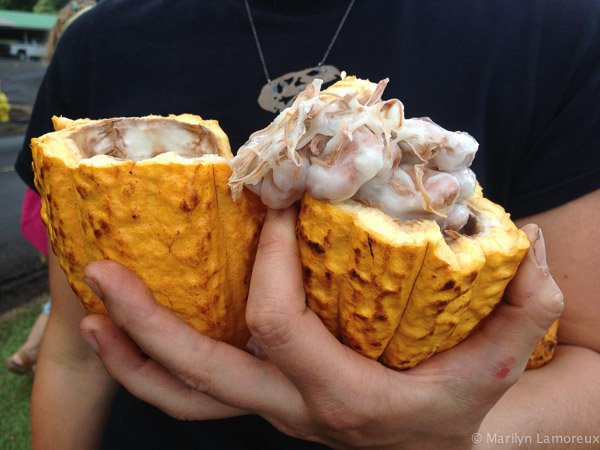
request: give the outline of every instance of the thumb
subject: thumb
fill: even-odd
[[[481,332],[492,345],[516,350],[515,357],[526,363],[536,345],[548,329],[558,318],[562,312],[564,304],[562,292],[551,275],[546,260],[545,244],[541,229],[537,225],[529,224],[523,228],[531,244],[528,252],[514,278],[507,287],[503,300],[488,321],[484,323]]]
[[[341,345],[311,310],[306,307],[301,265],[295,233],[296,213],[292,207],[282,211],[269,210],[262,230],[252,275],[246,313],[246,322],[253,336],[253,340],[270,360],[299,388],[309,389],[313,380],[319,379],[339,377],[339,364],[346,352],[340,352]]]
[[[523,227],[523,231],[526,233],[531,245],[527,255],[514,278],[508,286],[505,294],[504,303],[508,305],[523,308],[544,333],[549,327],[561,314],[564,306],[564,301],[562,292],[552,277],[546,261],[546,250],[542,231],[537,225],[529,224]]]
[[[256,342],[263,348],[276,347],[286,342],[289,335],[288,328],[293,321],[293,317],[302,315],[306,309],[298,250],[294,231],[296,219],[296,214],[294,208],[289,208],[285,210],[277,210],[269,209],[263,226],[253,269],[246,313],[246,320]]]
[[[457,358],[453,361],[460,364],[467,364],[483,376],[484,380],[492,379],[498,382],[497,386],[505,389],[519,377],[535,347],[547,330],[561,314],[563,307],[563,295],[550,273],[545,256],[545,246],[542,233],[538,226],[530,224],[522,228],[532,245],[512,281],[508,285],[503,299],[490,316],[483,321],[480,328],[468,339],[458,346],[446,352],[445,358]]]

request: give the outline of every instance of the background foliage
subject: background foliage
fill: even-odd
[[[0,363],[0,450],[31,450],[31,445],[29,416],[30,410],[29,402],[32,385],[32,378],[24,375],[20,376],[11,373],[6,370],[4,365]],[[18,308],[12,310],[0,316],[0,357],[2,361],[13,353],[25,341],[32,326],[42,309],[44,303],[49,295],[45,294]]]
[[[15,10],[39,13],[56,13],[61,8],[69,2],[69,0],[0,0],[0,9]]]

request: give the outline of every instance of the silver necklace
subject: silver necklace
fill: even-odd
[[[245,5],[262,66],[267,82],[262,88],[258,99],[258,103],[262,109],[275,113],[279,112],[292,104],[297,95],[301,92],[316,78],[322,79],[324,83],[332,81],[339,77],[341,72],[338,68],[332,65],[324,65],[325,62],[356,0],[351,0],[323,56],[317,66],[298,71],[287,73],[273,80],[271,80],[251,12],[248,0],[245,0]]]

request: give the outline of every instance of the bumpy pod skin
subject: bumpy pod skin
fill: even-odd
[[[71,122],[61,119],[57,124],[62,130],[32,140],[33,163],[37,186],[42,198],[42,218],[48,229],[52,246],[71,285],[86,313],[106,313],[102,303],[83,281],[83,269],[91,261],[105,259],[118,261],[136,272],[152,291],[157,301],[169,308],[199,331],[211,337],[241,347],[245,345],[249,336],[244,317],[251,272],[265,209],[258,197],[246,190],[234,203],[227,183],[231,172],[227,162],[231,155],[227,139],[214,121],[203,121],[197,117],[187,115],[168,118],[191,123],[209,136],[215,153],[224,156],[189,159],[162,155],[140,161],[74,157],[70,137],[73,131],[96,126],[102,121],[83,120]]]
[[[553,358],[558,340],[557,337],[557,333],[559,324],[559,320],[556,320],[548,330],[542,340],[537,345],[529,359],[526,368],[527,370],[541,367],[547,363]]]
[[[529,248],[527,236],[515,226],[502,208],[483,198],[479,188],[470,203],[473,219],[469,235],[457,235],[452,239],[445,239],[437,224],[429,220],[406,222],[395,221],[381,211],[350,201],[335,204],[314,199],[307,194],[303,197],[297,229],[308,306],[316,312],[334,335],[360,353],[395,369],[408,369],[438,352],[452,347],[466,338],[477,324],[493,310]]]
[[[469,306],[460,316],[458,325],[452,334],[440,347],[440,351],[450,348],[462,341],[468,336],[478,323],[490,313],[501,299],[506,287],[515,274],[529,247],[529,243],[524,233],[516,229],[508,214],[499,206],[484,198],[480,187],[478,187],[474,196],[469,202],[472,214],[477,218],[478,227],[484,227],[487,231],[482,233],[477,227],[470,238],[483,250],[486,263],[472,285],[473,299]]]
[[[434,354],[453,332],[459,324],[461,315],[469,306],[473,297],[473,284],[485,264],[485,256],[475,242],[463,236],[446,243],[439,230],[428,242],[427,251],[399,325],[393,338],[380,359],[386,365],[399,369],[410,368]]]
[[[391,218],[378,210],[363,208],[351,201],[334,204],[312,198],[309,194],[304,194],[297,225],[298,244],[303,268],[307,305],[317,313],[330,331],[348,345],[364,355],[376,359],[380,356],[395,332],[426,252],[427,238],[438,229],[433,221],[420,221],[407,225],[406,232],[393,234],[397,226]],[[357,211],[370,212],[362,217],[356,217]]]

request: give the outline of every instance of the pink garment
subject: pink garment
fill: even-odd
[[[23,201],[21,219],[21,234],[37,249],[46,256],[48,256],[48,238],[46,229],[40,217],[41,203],[41,198],[36,192],[27,187]]]

